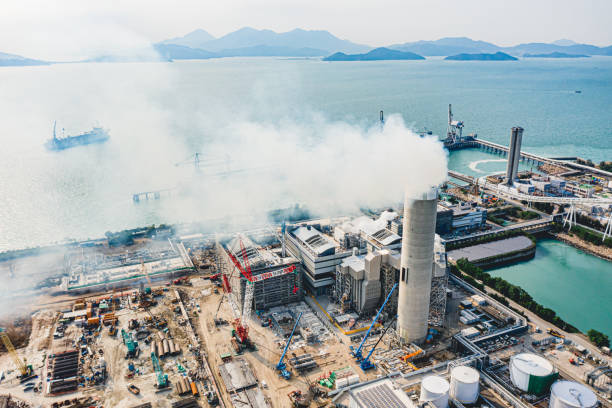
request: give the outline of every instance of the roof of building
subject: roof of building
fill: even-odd
[[[486,258],[511,252],[526,249],[533,245],[532,241],[528,237],[522,236],[518,236],[505,239],[458,249],[449,251],[447,254],[448,258],[456,261],[462,258],[467,258],[468,261],[477,261]]]
[[[347,266],[354,270],[354,271],[358,271],[365,270],[365,256],[363,255],[353,255],[348,257],[347,257],[342,260],[342,266]]]
[[[294,236],[305,244],[308,248],[319,256],[332,255],[335,253],[336,244],[335,244],[323,234],[315,228],[309,226],[307,227],[301,226],[291,232]]]
[[[409,397],[400,389],[396,388],[391,380],[387,379],[383,379],[363,386],[354,388],[349,391],[351,398],[359,407],[368,408],[405,408],[412,407]]]
[[[265,265],[265,261],[258,248],[248,237],[244,236],[236,236],[226,244],[227,249],[236,257],[243,267],[245,267],[243,258],[242,249],[240,243],[241,239],[245,250],[245,253],[248,259],[251,268],[255,268],[260,267]]]

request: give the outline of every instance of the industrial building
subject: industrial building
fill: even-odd
[[[193,269],[193,265],[182,243],[175,244],[169,240],[165,245],[162,241],[154,246],[129,252],[129,251],[111,255],[98,254],[94,256],[81,257],[74,256],[66,260],[66,272],[68,276],[62,279],[61,287],[65,290],[71,292],[84,292],[105,290],[139,284],[151,280],[171,279],[187,273]]]
[[[400,251],[384,249],[370,252],[360,255],[354,252],[352,256],[346,258],[336,268],[335,284],[333,294],[334,300],[341,305],[342,312],[352,310],[361,315],[369,315],[374,313],[399,279],[400,263]],[[435,236],[430,303],[429,310],[429,324],[435,326],[442,326],[446,310],[446,291],[448,284],[448,270],[446,250],[438,235]],[[386,311],[392,311],[397,310],[398,295],[396,291],[389,300]]]
[[[437,207],[436,222],[436,233],[443,235],[454,231],[463,232],[471,231],[480,228],[486,224],[487,212],[485,208],[478,206],[474,206],[469,203],[462,203],[454,205],[447,201],[440,201]]]
[[[289,253],[302,262],[303,267],[304,287],[311,293],[315,295],[324,295],[330,291],[334,283],[335,267],[341,263],[343,259],[351,255],[353,246],[360,246],[359,238],[354,236],[348,236],[342,244],[329,235],[324,234],[312,225],[302,225],[295,227],[288,227],[285,233],[286,246]]]
[[[408,343],[421,343],[427,336],[433,264],[434,256],[434,244],[436,213],[438,193],[437,188],[433,187],[425,193],[416,197],[407,192],[405,198],[399,286],[398,301],[398,318],[397,331],[402,340]]]
[[[219,256],[220,261],[225,263],[227,271],[232,271],[230,282],[232,292],[241,304],[245,293],[247,281],[235,267],[229,256],[228,251],[246,269],[247,267],[243,257],[242,246],[248,259],[248,264],[252,273],[254,282],[253,310],[264,310],[272,307],[300,301],[303,297],[301,265],[295,257],[291,256],[282,257],[282,248],[271,249],[258,246],[245,236],[237,236],[222,244],[223,250]]]

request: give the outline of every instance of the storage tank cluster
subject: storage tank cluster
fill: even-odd
[[[551,392],[549,404],[549,408],[593,408],[598,405],[598,401],[594,392],[585,385],[575,382],[563,380],[559,380],[554,383],[551,388]]]
[[[514,386],[523,391],[531,394],[540,395],[548,391],[550,384],[557,378],[558,374],[551,363],[544,358],[538,355],[530,353],[521,353],[511,357],[510,362],[510,377]]]
[[[462,403],[471,404],[477,401],[479,394],[479,386],[480,374],[476,369],[466,366],[456,366],[451,371],[450,394],[452,398]]]
[[[442,377],[432,375],[423,378],[421,385],[419,402],[430,402],[438,408],[447,408],[449,399],[449,383]]]

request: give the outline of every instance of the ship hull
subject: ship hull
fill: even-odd
[[[58,151],[80,146],[92,144],[97,144],[106,142],[109,138],[107,131],[103,129],[96,129],[93,131],[75,136],[71,136],[64,138],[53,138],[47,141],[45,145],[48,150],[54,151]]]

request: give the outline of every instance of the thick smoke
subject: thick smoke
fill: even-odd
[[[230,213],[251,214],[296,203],[302,204],[321,216],[353,213],[362,207],[378,207],[399,203],[405,190],[417,193],[442,182],[446,177],[446,154],[436,136],[420,137],[408,128],[399,115],[391,115],[383,127],[378,124],[367,127],[325,120],[314,114],[310,120],[298,121],[287,119],[275,124],[247,121],[227,124],[221,132],[225,136],[208,145],[207,150],[212,157],[230,157],[229,165],[230,177],[222,177],[199,191],[204,207],[221,216]],[[241,169],[253,169],[246,172],[230,173]],[[210,193],[216,198],[204,201]],[[202,180],[206,180],[205,168]]]

